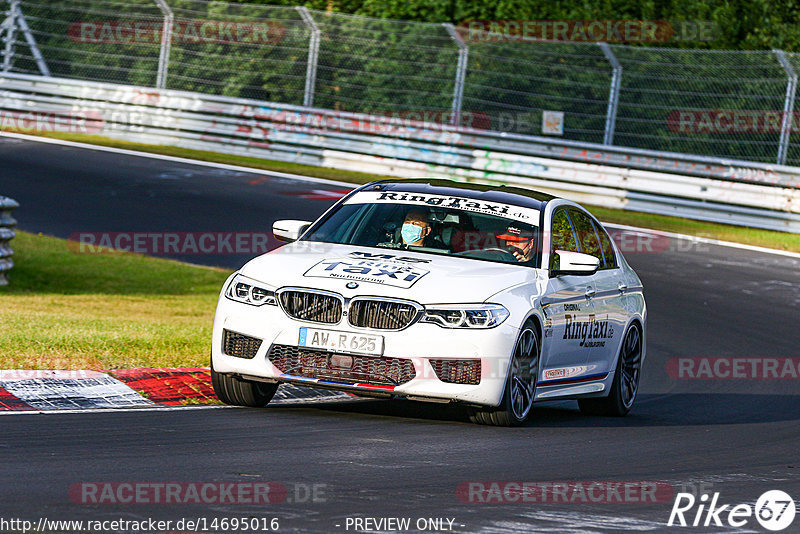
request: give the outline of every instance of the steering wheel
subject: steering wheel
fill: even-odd
[[[495,247],[491,247],[478,250],[464,251],[458,253],[454,255],[477,255],[479,256],[483,253],[500,253],[505,257],[501,258],[505,261],[505,260],[509,260],[518,261],[517,257],[512,253],[507,250],[501,248]]]
[[[511,252],[505,249],[504,249],[497,247],[489,247],[491,248],[486,248],[481,250],[481,251],[490,252],[499,252],[511,257],[515,260],[517,259],[515,255]]]

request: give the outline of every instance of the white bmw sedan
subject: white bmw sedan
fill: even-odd
[[[583,413],[622,417],[631,409],[637,394],[646,341],[646,307],[641,283],[601,224],[577,203],[526,189],[470,185],[444,180],[388,180],[363,186],[346,195],[315,222],[287,220],[274,223],[274,236],[288,244],[250,261],[226,281],[219,298],[213,330],[211,371],[215,393],[225,404],[264,407],[282,382],[342,390],[356,394],[464,404],[474,422],[506,426],[523,424],[536,401],[576,398]]]

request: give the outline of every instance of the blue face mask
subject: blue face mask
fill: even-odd
[[[405,243],[413,243],[419,241],[422,237],[423,228],[413,224],[404,223],[401,230],[401,235]]]

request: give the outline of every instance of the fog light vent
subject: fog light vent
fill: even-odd
[[[254,358],[263,340],[227,330],[223,330],[223,350],[224,354],[231,356],[250,359]]]
[[[431,359],[430,362],[438,378],[443,382],[461,384],[469,384],[476,385],[480,383],[481,377],[481,359]]]

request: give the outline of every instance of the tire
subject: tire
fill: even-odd
[[[469,413],[472,423],[499,426],[521,426],[529,416],[532,410],[539,368],[540,352],[541,345],[539,332],[534,323],[529,320],[523,325],[512,355],[502,401],[498,407],[472,408]]]
[[[638,389],[641,374],[642,352],[642,338],[641,327],[635,322],[629,328],[620,349],[614,379],[608,396],[599,398],[578,399],[579,407],[582,413],[590,415],[621,417],[626,415],[631,409],[634,403]]]
[[[229,375],[218,373],[215,371],[212,363],[211,370],[212,385],[215,393],[219,400],[226,404],[237,406],[260,407],[266,406],[273,397],[278,388],[279,384],[273,384],[261,382],[250,381]]]

